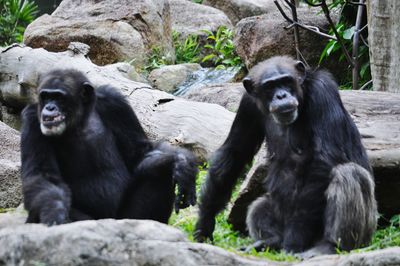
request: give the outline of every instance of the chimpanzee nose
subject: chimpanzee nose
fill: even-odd
[[[47,111],[52,112],[57,110],[57,106],[54,104],[50,104],[52,103],[48,104],[47,104],[45,108],[46,108]]]
[[[287,97],[287,92],[285,91],[278,91],[276,95],[276,97],[280,100],[281,100]]]

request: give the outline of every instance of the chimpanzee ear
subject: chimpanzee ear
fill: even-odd
[[[300,84],[302,84],[304,82],[306,75],[306,68],[303,62],[299,61],[297,61],[295,65],[295,69],[297,70],[298,74],[298,79]]]
[[[254,86],[253,82],[250,77],[246,76],[243,80],[243,83],[244,87],[249,94],[253,94],[254,92]]]
[[[94,99],[95,95],[94,89],[93,85],[89,82],[85,82],[82,85],[81,97],[82,96],[84,102],[90,102]]]

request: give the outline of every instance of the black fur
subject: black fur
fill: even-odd
[[[247,92],[243,97],[229,135],[225,142],[217,151],[210,164],[210,170],[201,191],[199,219],[196,226],[195,237],[199,242],[211,237],[215,224],[215,217],[226,205],[230,198],[233,187],[245,166],[249,164],[264,140],[266,140],[271,162],[265,182],[266,194],[250,206],[247,223],[251,235],[256,241],[254,247],[259,250],[267,246],[292,252],[300,252],[318,246],[317,251],[312,254],[333,252],[336,245],[349,249],[368,243],[376,225],[376,207],[371,169],[356,126],[343,106],[336,84],[330,74],[324,71],[312,71],[288,57],[275,57],[261,63],[252,69],[244,82]],[[351,180],[358,180],[352,177],[353,172],[362,177],[348,191],[341,190],[340,193],[346,193],[354,188],[353,194],[348,201],[342,201],[339,193],[337,199],[330,199],[327,207],[327,193],[329,184],[340,182],[337,175],[343,174]],[[355,224],[359,228],[363,228],[363,232],[356,232],[364,241],[347,241],[344,246],[339,242],[347,228],[340,228],[333,233],[327,233],[326,222],[330,218],[329,226],[341,224]],[[356,204],[368,219],[360,220],[350,212],[350,204],[357,199]],[[348,163],[353,163],[363,170],[346,171]],[[270,111],[277,107],[283,109],[282,113]],[[282,97],[277,97],[277,91],[285,92]],[[339,209],[346,214],[337,215]],[[276,100],[274,108],[269,107]],[[295,118],[293,122],[286,117]],[[337,188],[330,186],[331,190]],[[358,198],[367,199],[363,201]]]
[[[195,204],[195,178],[197,171],[194,155],[184,149],[171,147],[165,143],[152,143],[145,134],[134,112],[123,96],[110,86],[103,86],[93,90],[83,74],[74,70],[56,70],[44,76],[41,80],[38,91],[45,91],[37,104],[28,105],[22,113],[23,123],[21,134],[22,178],[24,202],[29,214],[27,221],[32,223],[57,224],[80,220],[108,218],[125,218],[152,219],[167,223],[175,201],[176,210]],[[62,134],[51,136],[44,135],[41,130],[41,113],[48,102],[55,104],[60,112],[64,112],[66,119],[66,129]],[[60,98],[51,92],[56,89],[67,94]],[[177,184],[179,193],[175,200],[175,184]],[[50,108],[47,112],[52,114],[54,108]]]

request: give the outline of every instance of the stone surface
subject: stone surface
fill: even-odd
[[[269,13],[278,9],[272,0],[206,0],[202,3],[205,5],[208,5],[223,11],[229,18],[232,22],[234,24],[241,20],[241,19],[258,15],[261,15],[265,13]]]
[[[172,29],[176,31],[181,34],[181,38],[184,38],[191,34],[206,36],[206,33],[202,32],[202,30],[206,30],[214,32],[221,26],[225,26],[229,28],[233,28],[231,22],[227,16],[221,11],[212,7],[194,3],[190,1],[184,0],[170,0],[171,15],[172,25]]]
[[[97,64],[103,65],[127,60],[132,61],[136,65],[141,65],[146,59],[146,54],[154,47],[159,47],[167,57],[174,58],[174,51],[172,47],[170,12],[168,0],[140,0],[133,2],[125,0],[95,1],[87,0],[64,0],[54,12],[50,15],[45,14],[37,19],[27,27],[24,37],[24,44],[36,48],[42,47],[50,51],[64,51],[72,40],[88,44],[91,48],[88,57]]]
[[[257,63],[276,55],[296,55],[294,41],[293,29],[285,30],[284,27],[290,25],[282,16],[276,7],[264,15],[246,18],[242,20],[236,25],[234,43],[237,52],[244,62],[248,69]],[[309,65],[314,66],[318,65],[320,55],[329,40],[311,32],[299,28],[300,34],[300,49],[303,56],[307,61]],[[325,17],[319,8],[309,8],[305,6],[298,8],[298,16],[302,23],[308,25],[317,26],[323,31],[329,30],[329,25]],[[345,64],[332,59],[323,64],[337,77],[341,78],[342,68],[337,64]],[[335,22],[337,16],[334,12],[332,16]],[[332,61],[332,65],[328,64]]]
[[[272,266],[287,266],[291,265],[304,266],[329,266],[333,265],[352,266],[356,265],[373,266],[400,265],[400,247],[395,247],[369,252],[344,255],[336,255],[322,256],[301,262],[277,262],[241,256],[210,245],[189,242],[183,233],[177,229],[157,222],[145,220],[114,220],[110,219],[94,221],[85,221],[50,227],[37,224],[22,225],[23,214],[0,214],[0,265],[7,265],[132,265],[136,266],[163,265],[192,265],[251,266],[255,265]],[[6,220],[9,226],[2,227]]]
[[[4,208],[8,208],[17,207],[21,203],[22,197],[21,193],[20,172],[20,138],[19,133],[2,122],[0,122],[0,209]]]
[[[279,263],[258,260],[242,257],[213,246],[188,242],[184,234],[177,229],[154,221],[136,220],[108,220],[76,222],[71,224],[49,227],[43,225],[33,224],[0,229],[0,265],[39,265],[137,265],[225,265],[229,266],[234,265],[275,265]]]
[[[204,102],[217,104],[222,106],[230,111],[236,112],[238,108],[240,100],[245,90],[242,85],[242,83],[223,83],[225,84],[210,85],[205,87],[197,88],[188,92],[187,94],[183,95],[183,98],[188,99],[194,101]]]
[[[163,66],[159,68],[152,71],[149,75],[148,80],[152,83],[153,87],[166,92],[171,93],[175,91],[178,85],[182,83],[187,80],[191,73],[202,68],[199,64],[192,64],[186,63],[188,64],[171,65]]]

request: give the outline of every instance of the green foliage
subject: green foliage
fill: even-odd
[[[28,0],[0,0],[0,46],[8,45],[15,42],[19,43],[23,41],[23,36],[26,26],[34,20],[38,11],[38,8],[34,1]]]
[[[144,66],[143,71],[146,72],[150,72],[155,69],[159,68],[164,65],[168,65],[172,64],[172,62],[170,58],[168,56],[164,55],[162,48],[158,47],[160,46],[156,46],[152,48],[147,64]]]
[[[208,44],[204,45],[204,49],[205,47],[207,56],[203,57],[202,62],[211,62],[212,65],[218,68],[232,67],[237,66],[241,66],[242,64],[240,57],[235,53],[235,49],[233,43],[233,31],[224,26],[220,26],[215,34],[212,32],[207,30],[203,30],[207,35]]]
[[[200,49],[198,40],[198,36],[194,35],[189,35],[186,39],[182,41],[180,38],[180,34],[178,32],[174,31],[173,32],[172,36],[173,38],[173,42],[175,49],[176,60],[175,61],[176,64],[187,63],[198,63],[200,60]]]
[[[212,32],[207,30],[203,30],[207,35],[207,43],[203,46],[199,40],[199,36],[191,34],[185,39],[183,40],[178,32],[174,31],[172,34],[173,43],[176,57],[175,62],[171,62],[167,57],[163,56],[162,50],[158,47],[154,47],[151,52],[149,59],[143,70],[147,72],[165,65],[176,63],[176,64],[187,63],[201,63],[211,67],[215,67],[219,69],[227,67],[240,67],[243,65],[241,59],[235,52],[233,41],[233,31],[223,26],[220,26],[215,34]]]
[[[200,4],[202,4],[203,0],[192,0],[192,2]]]
[[[367,46],[360,40],[359,47],[358,56],[360,64],[360,68],[359,77],[360,75],[359,83],[360,87],[371,79],[371,76],[369,58],[369,50]],[[351,55],[353,46],[353,38],[355,31],[355,26],[347,22],[342,16],[339,21],[335,27],[338,33],[341,37],[347,50],[348,50]],[[342,50],[338,41],[334,40],[329,40],[328,44],[325,47],[320,57],[320,63],[323,61],[328,59],[329,57],[338,53],[340,54],[339,61],[345,60],[345,56]],[[343,89],[351,89],[352,85],[351,80],[352,80],[351,69],[350,64],[347,69],[347,79],[341,87]],[[338,8],[343,8],[346,3],[344,0],[333,0],[329,5],[329,9]],[[333,36],[333,30],[331,29],[329,33]],[[318,0],[314,0],[314,2],[318,3]]]

